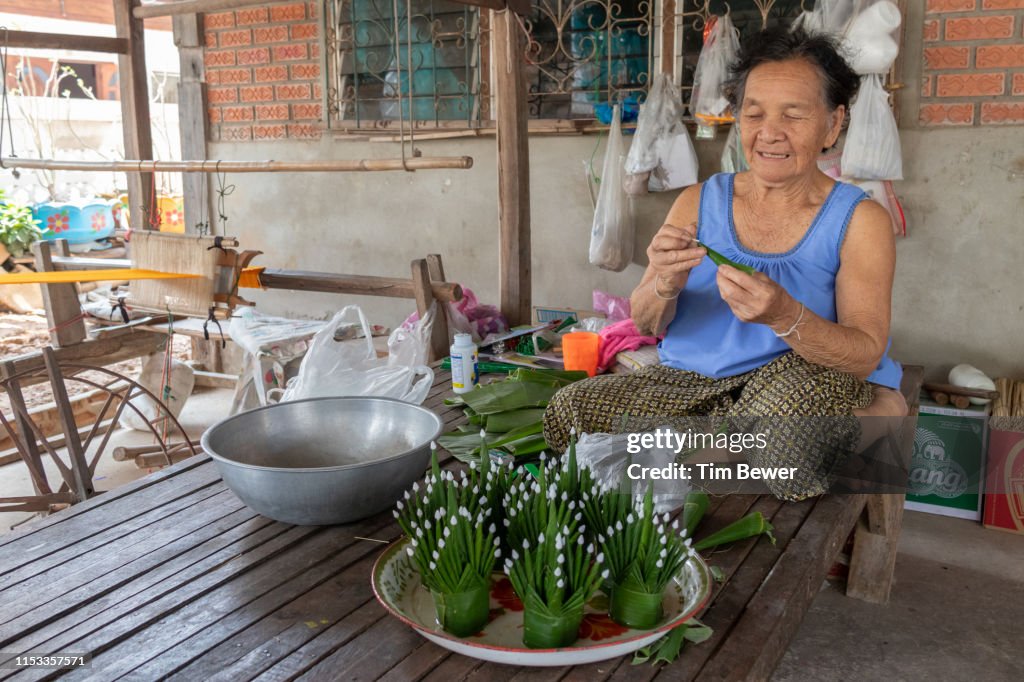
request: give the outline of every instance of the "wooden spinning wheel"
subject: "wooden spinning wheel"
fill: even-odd
[[[0,411],[0,426],[12,440],[31,477],[35,494],[15,497],[0,497],[0,511],[31,511],[48,513],[87,499],[96,494],[94,480],[97,464],[110,444],[110,438],[125,410],[131,410],[144,422],[155,441],[153,449],[171,463],[173,456],[197,453],[180,424],[159,398],[136,381],[104,367],[59,361],[51,348],[42,350],[43,366],[14,373],[4,371],[0,386],[9,395],[14,421]],[[49,380],[63,432],[61,436],[48,438],[27,408],[21,386]],[[68,397],[67,382],[79,383],[99,392],[102,402],[94,424],[83,436],[75,420]],[[132,400],[147,396],[157,408],[156,418],[148,418]],[[48,455],[58,470],[60,480],[51,484],[43,464],[43,454]],[[179,444],[168,444],[167,437],[180,433],[185,439]],[[5,371],[14,365],[4,362]]]

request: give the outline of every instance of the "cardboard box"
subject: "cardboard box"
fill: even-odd
[[[992,417],[989,435],[987,470],[984,499],[983,523],[986,527],[1024,534],[1024,417]]]
[[[605,319],[606,315],[601,312],[590,310],[583,310],[564,307],[534,306],[532,310],[532,323],[535,325],[546,323],[555,320],[564,320],[570,316],[575,316],[578,321],[591,317],[595,317]]]
[[[988,412],[987,406],[964,409],[941,407],[931,401],[922,399],[913,448],[905,507],[908,509],[974,520],[981,520],[982,502],[981,488],[984,477]]]

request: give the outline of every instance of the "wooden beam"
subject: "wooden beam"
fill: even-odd
[[[153,2],[137,7],[133,11],[134,17],[140,19],[224,11],[267,4],[264,0],[181,0],[168,2]],[[453,0],[459,4],[470,5],[494,9],[503,9],[507,6],[512,8],[516,13],[525,14],[530,11],[529,0]]]
[[[173,17],[173,31],[174,41],[179,50],[180,76],[178,88],[178,105],[181,157],[185,159],[207,159],[207,108],[204,57],[205,44],[202,15],[180,15]],[[182,179],[186,233],[195,233],[199,224],[213,214],[210,204],[210,179],[207,175],[198,173],[185,173]]]
[[[264,0],[173,0],[168,2],[152,2],[134,8],[132,12],[136,19],[144,19],[157,17],[186,15],[217,12],[269,4]]]
[[[126,158],[149,159],[153,157],[150,117],[148,73],[146,66],[143,20],[132,15],[133,10],[139,8],[140,0],[113,0],[116,32],[117,37],[127,41],[128,50],[118,58],[120,96],[124,142],[124,154]],[[127,174],[130,219],[136,229],[152,229],[148,217],[155,210],[154,177],[152,171]]]
[[[501,311],[512,325],[530,322],[532,304],[531,269],[529,171],[526,89],[521,63],[524,47],[524,36],[512,12],[506,10],[491,12],[492,29],[491,34],[494,46],[496,82],[495,87],[497,139],[500,260],[499,265],[499,295]]]
[[[84,501],[93,495],[94,489],[89,467],[83,450],[78,427],[69,399],[60,366],[52,348],[44,348],[42,352],[65,440],[65,446],[71,466],[72,478],[66,481],[76,495],[79,501]]]
[[[86,171],[118,171],[128,173],[129,180],[137,175],[152,177],[152,172],[197,172],[208,173],[223,172],[242,173],[265,172],[356,172],[443,169],[468,169],[473,167],[473,158],[466,156],[448,157],[410,157],[406,159],[365,159],[308,161],[244,160],[210,160],[206,159],[173,161],[155,160],[151,159],[114,161],[77,161],[53,159],[26,159],[15,157],[3,157],[3,167],[10,168]]]
[[[108,37],[10,30],[6,32],[6,46],[12,48],[53,49],[82,51],[103,53],[126,54],[128,50],[128,41],[124,39]]]
[[[371,276],[349,275],[319,272],[266,269],[260,275],[260,281],[264,288],[325,292],[415,299],[416,295],[411,279]],[[435,299],[445,302],[462,300],[462,292],[460,284],[431,282],[431,290]]]
[[[103,366],[161,351],[167,339],[166,335],[126,328],[125,333],[82,342],[69,347],[56,349],[55,354],[58,361],[88,365]],[[35,352],[10,358],[8,362],[0,366],[0,379],[6,379],[20,373],[44,368],[44,362],[41,353]],[[23,387],[47,381],[45,376],[41,375],[20,380],[20,385]]]

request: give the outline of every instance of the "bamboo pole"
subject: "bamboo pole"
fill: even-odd
[[[355,172],[442,169],[470,169],[473,165],[473,158],[468,156],[453,157],[410,157],[406,159],[374,159],[305,161],[245,160],[186,160],[182,161],[146,160],[102,161],[77,161],[50,159],[26,159],[14,157],[3,157],[3,166],[9,168],[79,171],[111,171],[144,173],[167,172],[245,173],[252,172]]]

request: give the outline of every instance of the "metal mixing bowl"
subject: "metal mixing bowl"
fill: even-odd
[[[332,397],[308,399],[271,405],[230,417],[209,428],[201,438],[203,448],[214,460],[227,486],[250,508],[274,520],[299,525],[324,525],[344,523],[370,516],[390,507],[412,483],[423,475],[430,461],[430,443],[441,433],[442,421],[436,414],[425,408],[393,399],[369,397]]]

